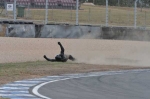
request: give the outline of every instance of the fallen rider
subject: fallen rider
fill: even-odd
[[[58,43],[59,47],[60,45],[61,51],[59,55],[56,55],[55,59],[51,59],[46,57],[46,55],[42,56],[48,61],[55,62],[65,62],[69,59],[70,60],[75,61],[75,59],[72,55],[68,55],[64,54],[64,50],[65,51],[61,43],[59,41]]]

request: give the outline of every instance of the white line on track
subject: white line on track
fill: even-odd
[[[40,94],[38,91],[41,87],[47,84],[55,82],[60,81],[71,79],[77,78],[88,77],[100,76],[107,75],[112,75],[121,74],[125,73],[130,72],[136,73],[146,71],[150,71],[149,69],[141,69],[137,70],[130,70],[116,71],[111,71],[97,72],[86,74],[85,73],[81,74],[70,74],[69,76],[69,74],[65,76],[69,78],[60,79],[46,82],[40,84],[36,86],[32,89],[32,93],[37,96],[45,99],[52,99],[50,98]]]
[[[16,99],[39,99],[43,98],[46,99],[51,99],[51,98],[44,96],[39,93],[38,92],[39,88],[47,84],[55,82],[60,81],[71,79],[85,77],[99,76],[106,75],[110,75],[121,74],[131,72],[135,73],[139,72],[143,72],[150,71],[150,69],[143,69],[141,70],[127,70],[119,71],[115,71],[93,72],[87,73],[71,74],[66,74],[58,76],[49,76],[40,78],[24,80],[22,81],[17,81],[3,85],[4,86],[0,86],[0,96],[5,97],[3,98]],[[29,91],[29,89],[34,86],[35,86],[32,91],[33,94],[32,95]],[[37,98],[40,97],[41,97],[41,98]],[[38,85],[36,86],[34,85]]]
[[[55,82],[58,81],[70,79],[71,78],[64,78],[66,79],[57,80],[46,82],[39,85],[33,88],[32,92],[37,96],[45,99],[51,99],[51,98],[44,96],[39,93],[38,92],[39,88],[40,88],[45,85],[49,83]]]

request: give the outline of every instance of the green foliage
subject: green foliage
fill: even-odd
[[[128,7],[133,7],[134,5],[135,0],[108,0],[110,6],[115,6]],[[150,0],[140,0],[136,3],[138,3],[138,7],[141,7],[141,5],[144,7],[149,7],[150,3]],[[95,5],[106,5],[106,0],[89,0],[87,1],[92,2],[94,1]]]
[[[0,96],[0,99],[9,99],[7,98],[1,98]]]

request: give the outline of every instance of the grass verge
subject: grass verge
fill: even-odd
[[[0,97],[0,99],[7,99],[9,98],[4,98]]]
[[[43,77],[44,76],[57,75],[75,73],[84,73],[89,72],[106,71],[118,70],[135,69],[149,69],[150,67],[139,67],[123,66],[105,65],[99,65],[85,64],[73,63],[69,62],[65,63],[56,62],[38,61],[34,62],[30,62],[12,63],[1,63],[0,66],[0,86],[7,83],[19,80],[35,78]],[[4,98],[0,97],[0,99],[7,99],[5,98]]]
[[[83,64],[67,62],[68,63],[53,62],[41,61],[37,61],[35,62],[30,62],[12,63],[1,63],[0,66],[0,85],[15,81],[19,80],[35,78],[44,77],[42,76],[58,75],[72,73],[78,73],[93,72],[102,71],[115,70],[138,69],[143,69],[150,68],[150,67],[137,67],[125,66],[121,66],[105,65],[99,65]]]

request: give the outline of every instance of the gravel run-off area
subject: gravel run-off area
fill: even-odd
[[[1,54],[0,61],[0,83],[1,85],[7,83],[18,80],[47,76],[54,75],[58,75],[66,73],[77,73],[101,71],[113,70],[132,69],[150,68],[150,42],[138,41],[109,40],[91,39],[63,39],[41,38],[19,38],[1,37],[0,40],[0,56]],[[77,60],[73,62],[69,61],[66,63],[55,63],[47,62],[43,57],[43,55],[48,55],[46,56],[53,59],[56,55],[60,53],[60,49],[57,43],[58,41],[61,42],[65,49],[65,53],[73,55],[76,59]]]

